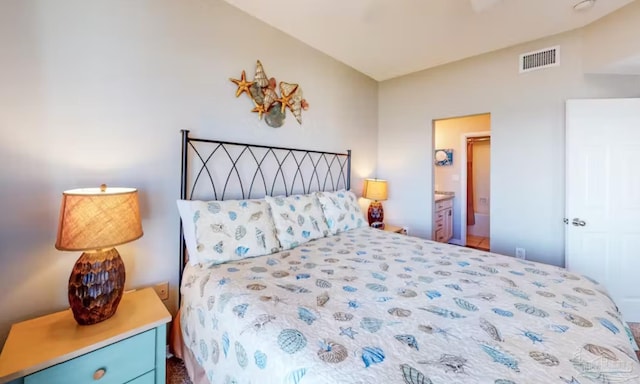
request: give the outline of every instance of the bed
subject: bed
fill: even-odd
[[[267,253],[247,257],[255,246],[231,247],[229,260],[210,262],[186,262],[181,279],[181,308],[177,321],[190,374],[195,383],[420,383],[591,383],[640,382],[640,369],[630,331],[604,287],[585,276],[575,275],[560,268],[370,228],[353,215],[349,225],[332,226],[336,212],[325,211],[326,229],[314,239],[295,241],[282,237],[280,249],[259,238]],[[308,199],[316,199],[323,210],[337,195],[351,202],[355,196],[349,192],[350,154],[311,151],[227,143],[189,138],[183,131],[183,201],[196,201],[203,179],[208,186],[224,184],[222,190],[214,187],[211,201],[191,204],[200,208],[182,216],[185,236],[181,236],[181,269],[186,247],[184,243],[194,212],[204,227],[213,228],[217,225],[201,221],[210,211],[239,220],[238,210],[266,206],[277,228],[277,218],[296,219],[280,213],[301,212]],[[276,166],[269,175],[281,180],[280,191],[264,169],[247,171],[244,166],[263,168],[271,156]],[[198,164],[190,170],[185,153],[191,147]],[[219,173],[222,161],[211,161],[219,153],[232,165]],[[227,199],[226,195],[235,177],[239,192]],[[260,184],[260,194],[282,197],[260,199],[252,194]],[[194,143],[211,145],[213,153],[194,147]],[[249,212],[243,226],[257,214]],[[248,152],[252,160],[240,160]],[[214,238],[211,248],[221,244]]]

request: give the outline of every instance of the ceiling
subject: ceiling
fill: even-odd
[[[580,0],[224,0],[228,3],[367,75],[380,81],[425,69],[581,27],[635,0],[598,0],[592,8],[577,12],[572,7]]]

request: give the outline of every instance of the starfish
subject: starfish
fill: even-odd
[[[264,106],[265,105],[259,104],[254,101],[255,107],[252,111],[258,113],[260,121],[262,119],[262,115],[266,112]]]
[[[289,108],[292,112],[293,111],[293,107],[291,99],[295,93],[298,87],[299,86],[295,86],[295,87],[289,94],[285,94],[281,88],[281,97],[277,99],[276,100],[276,101],[281,102],[281,113],[284,113],[285,109],[285,108]]]
[[[231,78],[229,79],[238,86],[236,93],[236,97],[239,97],[242,93],[246,92],[251,98],[252,96],[250,90],[251,85],[255,84],[253,83],[255,82],[250,82],[246,80],[246,74],[244,70],[243,69],[240,80]]]
[[[340,335],[344,335],[349,337],[352,339],[354,339],[354,335],[359,334],[350,327],[346,328],[340,327]]]

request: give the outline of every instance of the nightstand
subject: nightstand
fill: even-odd
[[[125,293],[114,316],[107,320],[93,325],[83,326],[76,323],[70,309],[45,316],[13,324],[0,357],[0,383],[23,384],[80,384],[97,382],[107,384],[164,384],[166,373],[166,324],[171,320],[171,316],[152,288]]]
[[[400,227],[388,224],[385,224],[384,230],[400,234],[402,234],[406,235],[407,233],[407,231],[402,227]]]

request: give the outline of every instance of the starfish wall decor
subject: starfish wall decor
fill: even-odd
[[[236,93],[236,98],[245,93],[253,100],[254,108],[250,111],[258,114],[260,120],[264,114],[266,123],[270,126],[276,128],[282,126],[286,117],[286,110],[289,109],[299,123],[302,124],[302,110],[307,110],[309,105],[303,97],[303,93],[301,88],[298,84],[294,84],[283,82],[279,83],[280,96],[278,96],[276,89],[276,82],[275,78],[268,78],[265,73],[261,62],[257,60],[255,75],[253,81],[247,81],[246,77],[246,73],[243,69],[240,79],[229,78],[237,86]]]

